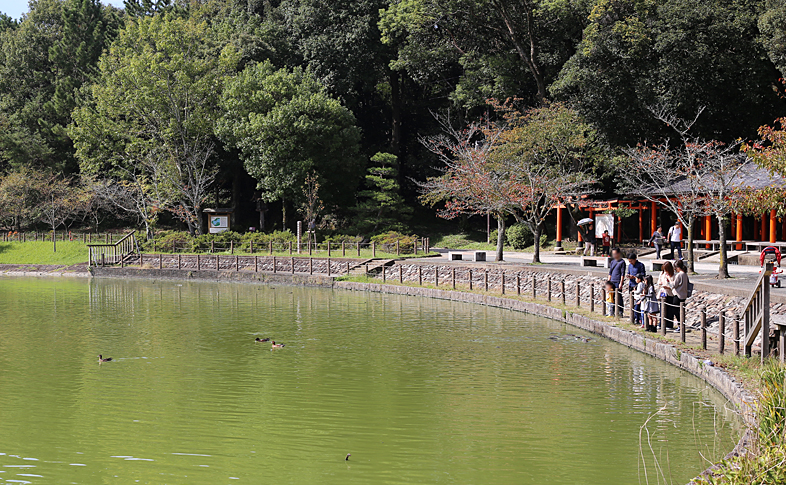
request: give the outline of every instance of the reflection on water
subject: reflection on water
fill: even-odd
[[[498,309],[426,299],[301,288],[170,282],[0,279],[0,309],[5,316],[0,341],[0,483],[163,483],[376,484],[409,483],[502,484],[587,484],[636,483],[646,475],[651,482],[684,483],[707,465],[731,449],[738,435],[734,415],[724,410],[724,400],[700,380],[654,359],[551,321]],[[270,345],[252,342],[259,335],[287,344],[285,348],[270,352]],[[113,362],[97,364],[97,354],[113,357]]]

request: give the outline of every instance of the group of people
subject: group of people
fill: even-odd
[[[635,253],[629,254],[627,264],[619,248],[612,251],[612,259],[609,265],[609,280],[605,283],[606,297],[606,314],[612,316],[621,311],[617,295],[627,287],[633,298],[634,323],[639,325],[647,331],[656,332],[659,326],[659,315],[662,310],[665,327],[675,332],[680,332],[680,327],[675,325],[675,318],[681,325],[685,325],[680,319],[679,307],[689,296],[689,280],[686,266],[681,259],[673,263],[668,261],[664,263],[656,285],[651,275],[647,275],[645,266],[639,261]]]
[[[682,247],[682,227],[678,220],[669,230],[667,235],[664,238],[662,226],[658,226],[656,230],[652,234],[649,240],[649,245],[654,247],[656,251],[656,259],[661,259],[661,253],[663,244],[668,241],[670,245],[671,251],[670,259],[675,260],[675,251],[678,256],[679,260],[683,260]]]

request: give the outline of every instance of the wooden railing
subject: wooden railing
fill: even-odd
[[[761,355],[762,361],[770,355],[770,342],[769,338],[770,328],[770,285],[769,280],[773,270],[773,263],[767,263],[758,280],[755,287],[743,309],[744,332],[744,340],[745,356],[750,357],[755,340],[761,332]]]
[[[89,264],[94,265],[119,264],[129,255],[139,253],[137,244],[133,230],[115,243],[105,244],[88,244],[89,256]]]

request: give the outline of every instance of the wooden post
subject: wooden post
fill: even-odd
[[[290,240],[288,243],[288,250],[290,255],[292,255],[293,251],[292,250],[292,243]]]
[[[706,311],[706,307],[702,307],[700,316],[701,326],[701,341],[702,349],[705,350],[707,349],[707,332]]]
[[[254,271],[255,273],[258,272],[258,256],[255,255],[254,258]]]
[[[312,248],[310,236],[309,237],[307,243],[308,250],[309,256],[312,256]]]
[[[403,265],[400,265],[399,270],[399,282],[402,283],[403,283]]]
[[[634,300],[632,291],[629,291],[629,296],[630,316],[630,322],[631,324],[635,324],[635,323]]]
[[[761,351],[762,364],[770,354],[770,342],[769,338],[770,330],[770,320],[769,316],[770,298],[770,288],[769,281],[764,281],[761,290],[762,295],[761,306],[759,310],[762,314],[761,334],[762,336]],[[773,270],[773,263],[767,263],[765,268]],[[774,210],[771,212],[774,214]]]
[[[451,273],[452,285],[452,289],[455,290],[456,288],[456,272],[455,268],[452,268]]]
[[[386,266],[383,265],[382,268],[382,278],[384,284],[386,281]]]
[[[422,267],[418,265],[418,284],[421,285],[422,285]]]
[[[552,300],[551,281],[550,277],[548,277],[547,280],[547,301],[551,302],[550,301]]]
[[[615,297],[614,313],[616,319],[621,319],[623,311],[622,313],[623,307],[622,309],[623,301],[622,294],[621,290],[617,289],[614,293]]]
[[[468,271],[469,289],[470,290],[474,289],[473,288],[473,278],[472,271],[471,267]]]
[[[581,306],[581,302],[580,299],[581,295],[580,291],[580,284],[578,280],[576,280],[576,306],[577,308]]]
[[[590,284],[590,312],[594,314],[595,308],[595,297],[594,284]]]
[[[180,270],[182,265],[181,262],[181,254],[178,254],[177,261],[177,269]],[[121,260],[122,262],[122,257]]]
[[[271,240],[269,243],[269,255],[273,256],[273,243]]]
[[[210,246],[210,252],[213,253],[214,253],[214,241],[211,241]],[[153,243],[154,245],[155,247],[155,242]]]
[[[327,241],[327,253],[328,257],[331,257],[331,242],[329,241]]]
[[[230,254],[234,254],[234,242],[232,241],[230,241]]]
[[[488,269],[485,269],[484,272],[484,278],[485,290],[487,293],[489,288],[488,281]]]
[[[291,268],[291,274],[294,274],[295,272],[295,258],[293,257],[290,258]]]
[[[660,310],[659,314],[660,326],[660,334],[663,336],[667,335],[666,334],[665,319],[665,306],[664,304],[665,302],[663,298],[659,299]]]
[[[536,276],[533,272],[532,276],[531,281],[532,279],[532,298],[535,299],[536,299],[537,295],[537,290],[536,286],[537,280],[536,281]]]
[[[607,311],[606,310],[606,301],[607,293],[604,285],[601,289],[601,295],[602,301],[601,306],[602,310],[601,312],[603,316],[606,316]]]
[[[102,253],[101,256],[101,265],[102,267],[105,266],[105,253]]]
[[[504,295],[505,293],[505,274],[503,271],[501,274],[501,294]]]
[[[521,288],[520,273],[517,273],[516,275],[516,279],[517,295],[520,295],[521,293]]]
[[[326,262],[327,264],[327,276],[330,276],[331,274],[331,261],[329,257],[328,257]],[[367,272],[368,274],[368,269]]]
[[[396,254],[397,256],[400,255],[400,247],[399,240],[396,240]]]
[[[734,355],[739,357],[740,351],[740,318],[736,316],[733,320],[733,329],[734,351]]]
[[[417,242],[417,238],[413,243],[414,255],[417,256],[418,251]]]
[[[376,258],[376,249],[375,242],[372,241],[372,257]]]
[[[341,243],[342,253],[342,257],[345,257],[346,255],[345,243],[343,240]]]
[[[313,275],[313,258],[310,257],[309,260],[309,274],[312,275]]]
[[[680,334],[681,342],[684,343],[686,342],[686,336],[685,313],[685,307],[684,302],[680,302],[680,308],[679,306],[680,316]]]
[[[220,271],[220,256],[221,255],[217,254],[215,256],[215,269],[216,271]]]
[[[565,284],[564,280],[562,281],[560,281],[560,287],[562,303],[564,306],[566,303],[566,297]]]
[[[163,260],[162,255],[160,252],[159,255],[158,259],[159,265],[159,269],[162,269],[163,267]]]
[[[239,256],[237,255],[235,255],[235,267],[237,273],[239,270]]]
[[[201,269],[200,255],[198,253],[197,255],[197,270],[200,271]],[[140,256],[141,258],[141,255]]]
[[[175,241],[173,238],[172,245],[172,251],[173,253],[177,252],[176,250],[176,246]]]
[[[438,287],[439,285],[439,267],[435,265],[435,286]]]
[[[356,242],[357,256],[359,258],[361,254],[360,245],[360,241]]]
[[[274,274],[277,273],[277,269],[276,258],[274,255],[272,258],[273,268],[273,272]]]

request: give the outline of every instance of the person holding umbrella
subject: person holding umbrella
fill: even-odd
[[[577,228],[583,239],[585,243],[585,247],[584,254],[589,254],[589,256],[594,256],[595,246],[595,240],[593,226],[593,219],[589,218],[584,218],[577,222]]]

